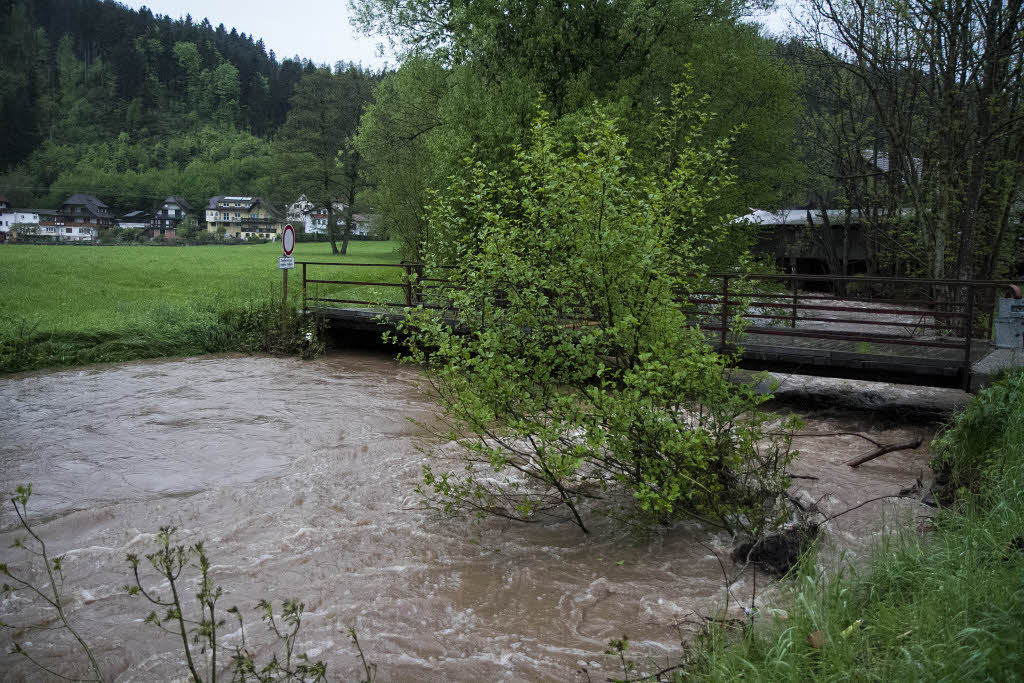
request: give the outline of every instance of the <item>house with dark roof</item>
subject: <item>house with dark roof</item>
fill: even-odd
[[[109,206],[93,195],[82,193],[75,193],[64,201],[57,213],[57,221],[69,225],[91,226],[95,228],[110,227],[114,226],[114,217]]]
[[[153,215],[147,211],[137,210],[126,213],[116,221],[117,227],[124,229],[138,229],[145,230],[150,228],[153,220]]]
[[[189,202],[180,196],[169,196],[164,202],[160,209],[156,212],[152,226],[154,239],[165,239],[171,241],[175,240],[177,231],[182,223],[186,219],[193,208]]]

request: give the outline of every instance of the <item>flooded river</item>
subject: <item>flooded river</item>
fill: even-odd
[[[220,606],[238,605],[247,618],[246,640],[265,658],[270,644],[254,606],[258,599],[300,598],[307,609],[297,648],[327,662],[330,680],[359,680],[359,663],[346,629],[353,625],[380,681],[492,681],[585,680],[584,666],[597,681],[614,672],[614,659],[603,654],[609,639],[628,634],[643,670],[673,662],[689,622],[720,609],[725,593],[716,551],[730,572],[729,540],[683,522],[641,541],[597,520],[590,538],[569,524],[525,525],[498,521],[442,520],[425,511],[414,492],[431,441],[408,418],[429,421],[436,409],[419,390],[417,373],[382,354],[347,352],[311,362],[267,357],[216,357],[125,364],[0,377],[0,491],[31,481],[30,517],[53,554],[66,554],[67,595],[72,621],[94,648],[107,678],[122,681],[161,681],[186,673],[178,641],[142,621],[151,606],[123,591],[130,578],[124,555],[152,551],[155,532],[163,525],[177,525],[182,541],[205,540],[214,566],[212,577],[226,590]],[[802,438],[792,472],[820,479],[795,481],[794,492],[836,511],[910,485],[928,462],[926,448],[890,454],[854,471],[842,463],[875,447],[857,437]],[[931,434],[927,427],[885,424],[869,415],[809,416],[806,432],[867,430],[878,442],[893,443]],[[79,657],[61,631],[0,631],[3,652],[16,639],[43,661],[72,672]],[[867,546],[888,503],[874,503],[836,520],[831,539],[856,551]],[[53,626],[52,615],[20,593],[0,603],[0,621]],[[17,521],[8,505],[0,518],[0,561],[23,568],[26,555],[9,547]],[[7,680],[44,680],[23,659],[3,654],[0,666]],[[731,587],[733,598],[750,602],[752,586],[747,574]],[[902,511],[917,510],[915,502],[899,501]],[[229,623],[227,645],[238,635]]]

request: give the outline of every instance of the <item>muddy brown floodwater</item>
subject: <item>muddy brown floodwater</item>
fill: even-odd
[[[347,352],[311,362],[267,357],[219,357],[135,363],[16,375],[0,378],[0,491],[31,481],[30,518],[52,552],[66,555],[67,594],[72,621],[93,646],[108,679],[123,681],[163,681],[185,673],[178,641],[142,622],[150,607],[122,589],[129,580],[125,554],[148,552],[161,525],[176,525],[183,540],[206,540],[214,566],[212,576],[225,590],[220,606],[238,605],[247,618],[246,638],[266,658],[271,650],[254,605],[258,599],[299,598],[307,607],[297,649],[327,662],[331,679],[358,680],[358,660],[346,628],[353,625],[381,681],[574,680],[585,666],[597,681],[614,671],[614,660],[603,654],[609,639],[628,634],[642,669],[666,664],[681,650],[678,624],[695,614],[714,614],[723,604],[724,588],[715,549],[731,572],[728,539],[682,522],[640,541],[600,520],[589,538],[569,524],[537,525],[441,520],[423,511],[414,492],[429,441],[409,419],[430,420],[436,409],[418,390],[418,373],[381,354]],[[852,471],[841,463],[874,447],[856,437],[804,438],[792,472],[821,478],[797,481],[793,491],[836,511],[911,484],[928,461],[925,449],[891,454]],[[0,647],[5,653],[15,638],[48,664],[85,674],[79,655],[62,631],[0,631]],[[811,416],[805,431],[864,430],[887,444],[930,433],[927,427],[885,424],[867,415]],[[835,521],[829,538],[850,553],[864,553],[890,504],[874,503]],[[52,626],[52,614],[20,592],[0,603],[0,621]],[[9,504],[0,518],[0,561],[25,568],[27,556],[9,546],[17,527]],[[44,680],[25,660],[4,654],[0,666],[6,680]],[[746,574],[731,587],[733,598],[750,602],[752,585]],[[226,626],[226,646],[237,642],[237,628]],[[919,510],[916,503],[900,501],[900,514]],[[758,602],[771,600],[762,578]]]

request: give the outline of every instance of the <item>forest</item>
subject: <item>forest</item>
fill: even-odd
[[[71,191],[93,192],[120,212],[155,206],[167,196],[178,193],[200,208],[216,194],[254,194],[279,202],[294,201],[271,182],[274,170],[271,140],[287,119],[296,85],[305,77],[327,70],[306,60],[280,59],[258,37],[187,16],[181,19],[153,15],[146,7],[137,12],[115,2],[95,0],[19,0],[3,3],[0,56],[5,68],[0,73],[0,189],[14,206],[56,207]],[[339,64],[332,67],[340,80],[371,77],[371,73],[353,65]]]
[[[727,221],[756,209],[796,208],[808,212],[806,224],[797,226],[799,249],[817,251],[829,272],[993,279],[1017,274],[1024,161],[1021,1],[954,0],[950,3],[822,0],[806,2],[786,38],[766,36],[752,20],[754,12],[774,7],[772,0],[650,0],[646,2],[548,3],[531,0],[479,2],[412,0],[354,0],[357,27],[387,44],[398,57],[398,67],[384,74],[350,64],[317,65],[300,58],[279,59],[258,37],[188,17],[177,19],[129,9],[109,0],[12,0],[3,4],[0,49],[5,68],[0,75],[0,187],[14,206],[54,206],[71,191],[93,192],[120,211],[143,208],[175,193],[200,206],[215,194],[253,194],[283,205],[303,193],[319,203],[374,211],[381,229],[400,243],[404,257],[417,258],[431,239],[425,219],[430,198],[462,172],[467,154],[496,170],[509,167],[541,110],[568,139],[595,103],[611,116],[642,158],[654,154],[651,122],[681,86],[703,115],[701,139],[688,137],[679,144],[708,148],[726,143],[736,181],[723,190],[711,214]],[[753,231],[736,231],[736,238],[752,246]]]

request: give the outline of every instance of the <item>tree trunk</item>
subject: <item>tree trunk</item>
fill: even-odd
[[[331,251],[332,255],[337,255],[339,251],[337,244],[337,228],[334,216],[333,202],[328,200],[327,213],[327,232],[331,247]]]
[[[340,252],[343,255],[347,254],[348,247],[351,233],[351,219],[346,217],[346,222],[344,228],[342,238],[342,244]]]

